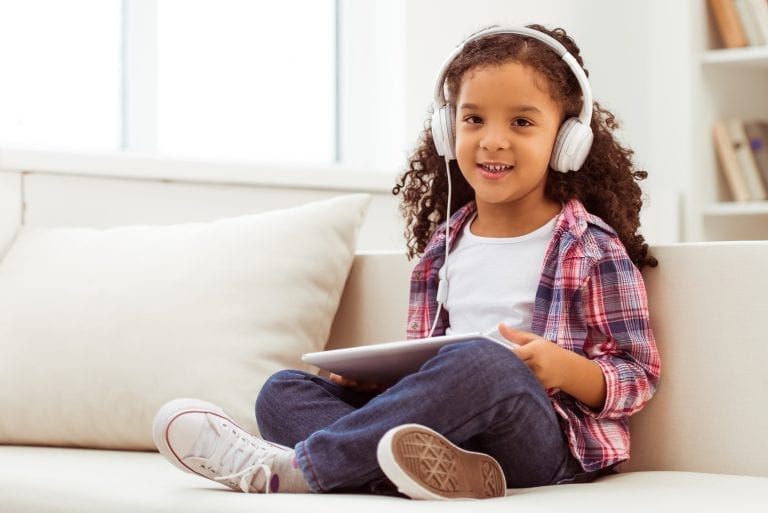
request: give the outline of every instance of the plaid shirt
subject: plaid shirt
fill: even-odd
[[[629,459],[628,417],[642,408],[653,397],[660,372],[660,360],[650,326],[645,288],[640,272],[631,261],[614,230],[599,218],[588,213],[579,200],[571,200],[565,206],[557,221],[553,237],[547,249],[533,309],[532,331],[564,348],[589,358],[601,367],[607,386],[607,394],[603,410],[596,411],[559,390],[549,390],[551,402],[559,417],[572,452],[586,471],[594,471]],[[428,336],[437,308],[436,296],[439,270],[445,259],[445,231],[443,226],[437,230],[412,274],[407,330],[408,339]],[[449,242],[452,247],[466,222],[476,210],[473,202],[455,212],[450,221]],[[443,309],[434,334],[444,333],[449,321],[447,312]]]

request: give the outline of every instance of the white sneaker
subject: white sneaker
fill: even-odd
[[[165,404],[156,414],[153,424],[153,439],[160,453],[181,470],[197,474],[243,492],[268,493],[278,484],[272,482],[272,464],[276,456],[290,449],[263,440],[246,432],[218,407],[205,401],[194,399],[176,399]]]
[[[440,434],[424,426],[416,424],[405,424],[389,430],[379,442],[377,452],[378,462],[385,475],[396,485],[401,492],[413,499],[435,499],[482,498],[501,497],[505,495],[506,484],[502,469],[495,459],[485,454],[466,451],[453,444]]]

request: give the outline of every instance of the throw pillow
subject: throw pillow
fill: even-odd
[[[349,195],[292,208],[211,222],[163,226],[127,226],[108,229],[70,228],[24,229],[0,265],[0,443],[124,449],[152,449],[151,422],[161,404],[176,397],[198,397],[220,405],[245,428],[255,433],[254,403],[261,386],[271,374],[283,368],[305,368],[299,359],[303,353],[324,348],[354,254],[357,235],[370,199],[367,195]]]

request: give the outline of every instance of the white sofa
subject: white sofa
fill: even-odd
[[[15,444],[0,445],[0,513],[107,512],[272,512],[305,511],[337,513],[341,511],[391,512],[396,511],[613,512],[768,511],[768,373],[764,370],[768,359],[768,338],[763,327],[768,310],[768,241],[674,245],[652,248],[661,266],[645,271],[654,328],[663,360],[662,381],[654,401],[632,420],[632,459],[618,475],[602,478],[595,483],[511,490],[505,498],[474,502],[420,502],[396,498],[348,494],[310,495],[249,495],[233,492],[201,478],[178,471],[154,452],[67,447]],[[331,347],[369,343],[401,338],[404,331],[410,263],[400,253],[356,254],[330,334]]]

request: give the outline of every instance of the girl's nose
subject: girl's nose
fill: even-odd
[[[508,135],[505,130],[503,130],[496,128],[488,127],[485,131],[480,141],[480,144],[483,149],[489,151],[497,151],[507,149],[510,147],[510,143]]]

